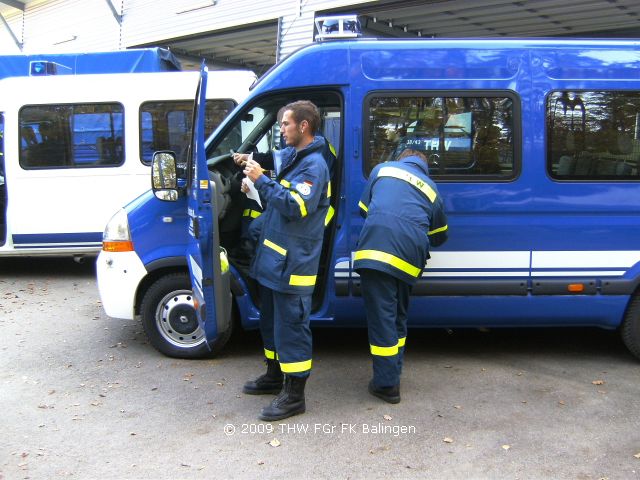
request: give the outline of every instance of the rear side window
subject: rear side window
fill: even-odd
[[[147,102],[142,105],[140,111],[140,157],[145,164],[150,164],[154,151],[169,150],[175,152],[180,160],[185,160],[190,139],[192,116],[194,101],[159,101]],[[205,136],[209,136],[213,131],[232,110],[236,105],[233,100],[207,100],[205,110]]]
[[[122,164],[124,160],[123,140],[124,132],[124,122],[123,105],[116,103],[102,104],[42,105],[24,106],[19,113],[20,137],[20,165],[25,169],[98,167],[103,166],[117,166]]]
[[[550,177],[561,180],[640,180],[638,165],[640,157],[640,92],[620,91],[560,91],[549,94],[546,105],[547,143],[547,170]]]
[[[367,140],[364,170],[366,177],[378,163],[394,160],[404,149],[409,148],[422,151],[428,157],[431,176],[441,179],[466,178],[496,180],[513,178],[516,173],[516,137],[514,123],[516,116],[517,103],[512,95],[485,95],[480,93],[472,95],[435,95],[430,92],[400,95],[376,94],[369,96],[366,103],[368,123],[366,136]]]

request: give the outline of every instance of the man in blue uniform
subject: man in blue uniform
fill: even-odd
[[[268,207],[261,216],[263,220],[255,255],[251,263],[250,275],[260,283],[261,313],[260,329],[268,362],[267,373],[245,386],[245,393],[266,393],[281,385],[280,394],[261,412],[260,419],[271,422],[305,412],[304,388],[312,366],[312,341],[309,320],[312,293],[315,285],[323,238],[325,220],[329,205],[329,171],[322,153],[325,147],[325,139],[313,135],[320,125],[320,116],[316,106],[307,101],[297,101],[286,106],[281,123],[281,133],[290,149],[285,149],[290,153],[283,158],[275,181],[264,175],[260,164],[253,160],[246,161],[244,172],[253,183]],[[284,373],[284,382],[278,380],[280,371]],[[253,387],[253,391],[247,391],[247,386]]]
[[[429,255],[429,246],[438,246],[446,241],[448,228],[442,200],[434,183],[428,176],[427,158],[420,152],[408,149],[401,153],[396,161],[379,164],[372,171],[359,203],[362,214],[366,217],[354,256],[354,268],[361,277],[362,294],[368,323],[368,334],[373,363],[373,377],[368,388],[371,394],[390,403],[400,403],[400,381],[407,330],[407,313],[411,288],[420,277]]]

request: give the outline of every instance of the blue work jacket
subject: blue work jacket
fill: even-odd
[[[366,218],[358,242],[357,250],[354,254],[354,270],[366,268],[382,271],[413,285],[421,275],[429,255],[429,246],[438,246],[446,241],[448,227],[442,199],[434,182],[429,178],[427,165],[418,157],[410,156],[397,161],[387,162],[377,165],[372,171],[359,203],[360,211]]]
[[[325,219],[330,202],[329,179],[329,171],[323,155],[325,148],[325,140],[321,137],[316,136],[313,142],[302,150],[286,149],[279,172],[275,181],[262,174],[256,181],[255,186],[261,196],[266,202],[267,208],[261,217],[262,228],[250,270],[250,275],[263,285],[275,291],[286,293],[311,294],[315,286],[324,232]]]

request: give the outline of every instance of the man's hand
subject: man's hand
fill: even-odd
[[[244,167],[249,158],[249,154],[238,153],[234,153],[233,155],[233,159],[235,163],[239,166]]]
[[[260,164],[253,160],[247,160],[244,166],[244,170],[243,172],[254,184],[256,180],[263,174],[263,170],[260,165]]]

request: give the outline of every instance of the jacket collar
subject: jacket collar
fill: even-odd
[[[301,150],[296,152],[295,148],[289,147],[283,151],[283,156],[280,171],[277,178],[282,178],[284,173],[293,166],[296,162],[310,154],[317,151],[321,152],[325,145],[325,141],[324,137],[316,135],[311,143]]]
[[[429,170],[427,164],[418,157],[416,156],[408,156],[398,161],[401,163],[407,164],[409,165],[413,165],[417,167],[421,170],[428,176],[429,174]]]

